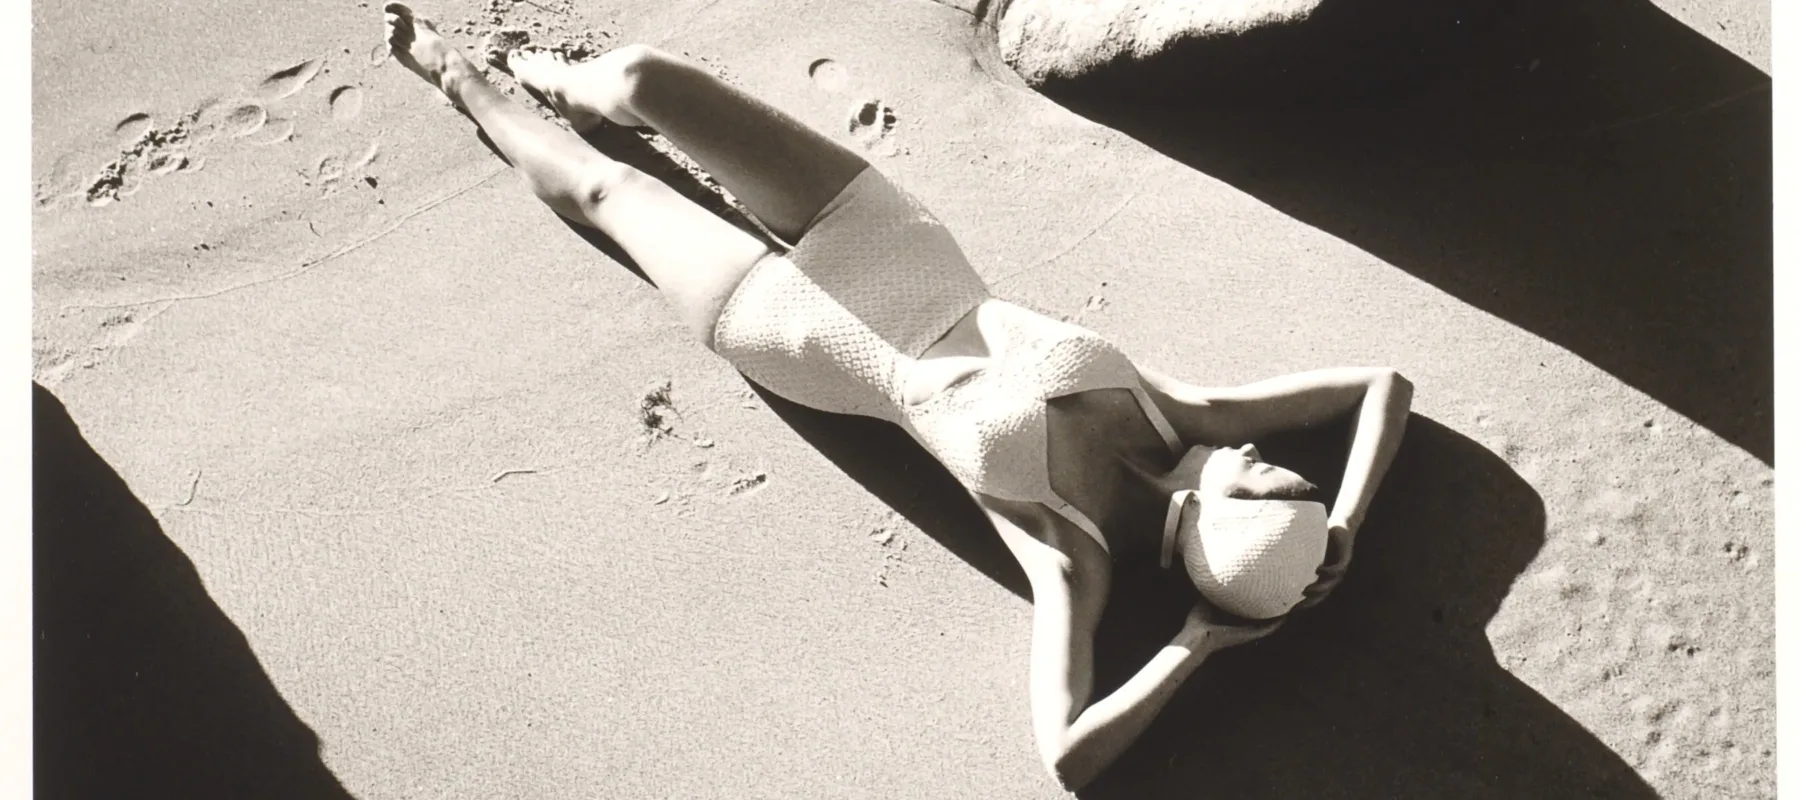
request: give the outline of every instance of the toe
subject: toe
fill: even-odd
[[[403,5],[397,3],[388,5],[385,9],[384,21],[388,37],[391,41],[397,37],[409,35],[412,29],[410,10]]]
[[[436,32],[435,26],[432,20],[428,17],[418,14],[403,3],[388,3],[383,10],[404,26]]]
[[[532,67],[528,55],[522,51],[515,49],[504,53],[504,69],[516,79],[529,85],[532,81]]]

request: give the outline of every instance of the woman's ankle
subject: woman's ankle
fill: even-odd
[[[467,59],[457,58],[446,65],[439,79],[440,89],[452,103],[460,107],[466,107],[465,96],[482,88],[491,88],[481,70]]]

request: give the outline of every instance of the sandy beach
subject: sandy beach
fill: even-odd
[[[1037,760],[1026,693],[1030,592],[983,517],[942,468],[895,426],[809,411],[760,390],[696,342],[610,244],[545,209],[444,98],[385,55],[379,2],[75,1],[32,4],[33,467],[37,782],[44,797],[104,796],[441,798],[1062,797]],[[1208,663],[1140,742],[1082,798],[1750,798],[1776,795],[1769,10],[1766,0],[1594,0],[1468,22],[1484,31],[1401,95],[1364,98],[1382,64],[1321,60],[1289,73],[1231,71],[1335,32],[1330,19],[1298,36],[1030,86],[1001,58],[986,2],[913,0],[425,0],[411,4],[472,55],[498,30],[580,56],[639,41],[685,55],[863,153],[941,217],[997,294],[1104,333],[1140,361],[1199,384],[1224,385],[1337,364],[1394,366],[1417,386],[1409,432],[1338,594],[1267,641]],[[1116,685],[1182,618],[1168,577],[1123,564],[1101,639],[1100,683]],[[613,128],[602,144],[727,214],[731,208],[668,142]],[[1270,442],[1263,451],[1325,485],[1345,448],[1341,430]]]

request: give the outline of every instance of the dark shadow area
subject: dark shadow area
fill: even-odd
[[[777,415],[804,440],[864,488],[958,558],[1019,597],[1032,597],[1025,574],[979,507],[954,477],[927,451],[898,426],[870,418],[824,413],[789,401],[751,382],[752,387]]]
[[[60,401],[42,386],[33,383],[34,774],[37,798],[292,798],[308,800],[351,797],[320,759],[318,736],[286,705],[239,630],[211,599],[191,562],[165,535],[159,523],[112,468],[90,447]]]
[[[1545,515],[1541,498],[1499,458],[1447,427],[1414,415],[1399,454],[1361,533],[1351,571],[1329,601],[1296,617],[1269,639],[1209,660],[1127,755],[1080,797],[1087,798],[1421,798],[1656,798],[1656,794],[1623,760],[1574,720],[1498,664],[1484,629],[1545,539]],[[1096,688],[1117,686],[1177,630],[1192,590],[1178,577],[1147,565],[1121,567],[1096,649],[1107,657],[1099,664]],[[1268,459],[1300,472],[1334,497],[1347,449],[1347,425],[1274,440],[1258,445]]]
[[[1499,665],[1484,633],[1487,624],[1545,539],[1545,512],[1538,494],[1497,457],[1454,431],[1415,415],[1404,446],[1364,527],[1351,575],[1329,602],[1295,619],[1268,641],[1220,656],[1203,668],[1127,755],[1081,796],[1085,798],[1355,798],[1368,800],[1466,798],[1656,798],[1656,792],[1592,733]],[[1018,596],[1031,597],[1023,572],[956,481],[904,432],[884,422],[815,412],[758,389],[771,408],[810,445],[947,550]],[[1096,697],[1119,686],[1174,635],[1195,595],[1191,583],[1151,562],[1122,562],[1115,567],[1114,590],[1096,642]],[[1334,497],[1347,449],[1347,425],[1278,439],[1258,445],[1268,459],[1300,472]]]
[[[1763,460],[1772,464],[1773,409],[1771,104],[1768,75],[1643,0],[1323,0],[1311,19],[1238,37],[1180,44],[1152,60],[1111,64],[1088,75],[1043,86],[1046,96],[1369,252],[1461,300],[1572,352]]]

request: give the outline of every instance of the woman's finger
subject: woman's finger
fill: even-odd
[[[1295,606],[1296,610],[1309,608],[1317,605],[1330,595],[1340,581],[1342,576],[1341,571],[1326,569],[1321,569],[1321,579],[1303,590],[1303,599]]]
[[[1282,616],[1266,622],[1252,628],[1248,638],[1251,640],[1263,638],[1271,634],[1281,627],[1286,622],[1286,616]]]

